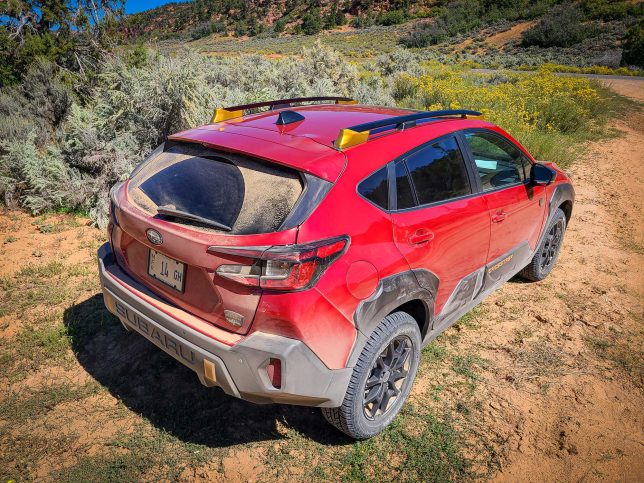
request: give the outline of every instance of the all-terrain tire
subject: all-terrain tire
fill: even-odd
[[[562,245],[567,223],[566,217],[564,213],[561,209],[557,209],[554,215],[547,225],[545,234],[530,263],[519,272],[519,276],[530,281],[540,281],[546,278],[552,270],[557,260]]]
[[[374,330],[361,353],[355,366],[342,406],[334,408],[321,408],[326,420],[341,431],[355,439],[367,439],[381,432],[397,415],[409,394],[418,368],[421,350],[421,334],[416,320],[410,315],[404,312],[396,312],[387,316]],[[367,378],[372,385],[374,376],[372,372],[380,370],[383,354],[388,354],[396,344],[404,344],[403,350],[408,354],[408,368],[398,394],[391,401],[383,413],[372,418],[368,417],[365,405]],[[390,371],[383,371],[380,376],[386,378]]]

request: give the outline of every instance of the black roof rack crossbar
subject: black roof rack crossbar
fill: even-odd
[[[337,138],[334,144],[337,149],[342,149],[366,142],[371,134],[390,129],[404,129],[415,126],[416,121],[434,119],[432,118],[453,117],[458,116],[464,118],[469,116],[476,117],[482,116],[481,112],[470,110],[441,110],[437,111],[425,111],[402,115],[365,123],[342,129],[339,133]]]
[[[216,109],[212,121],[213,123],[243,116],[244,111],[264,107],[268,107],[271,109],[277,109],[286,107],[290,107],[294,104],[298,104],[310,102],[315,102],[332,101],[336,104],[354,104],[357,102],[349,97],[329,96],[320,96],[316,97],[304,97],[267,101]]]
[[[405,125],[414,121],[438,117],[459,116],[463,117],[470,116],[481,116],[481,113],[473,110],[441,110],[437,111],[425,111],[411,114],[403,115],[356,125],[348,128],[356,132],[371,131],[379,128],[388,127],[405,127]]]

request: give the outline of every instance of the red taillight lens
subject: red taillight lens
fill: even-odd
[[[339,258],[349,245],[349,237],[337,237],[330,239],[306,244],[266,247],[209,247],[210,252],[230,255],[252,259],[249,264],[224,264],[219,266],[216,271],[218,275],[249,286],[255,286],[267,289],[287,291],[301,290],[312,287],[329,265]]]

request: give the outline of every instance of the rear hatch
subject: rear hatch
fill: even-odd
[[[211,246],[226,247],[265,247],[296,244],[298,226],[308,215],[330,188],[331,183],[292,168],[245,155],[226,152],[193,143],[171,141],[158,150],[136,169],[129,180],[112,193],[112,242],[118,263],[134,278],[173,304],[213,324],[241,334],[249,331],[261,293],[259,287],[246,286],[216,274],[217,267],[224,264],[245,263],[240,255],[210,250]]]

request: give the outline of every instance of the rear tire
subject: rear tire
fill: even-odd
[[[530,281],[540,281],[546,278],[552,270],[557,260],[562,245],[567,223],[566,217],[563,211],[558,208],[546,228],[546,234],[535,252],[532,260],[519,274],[521,277]]]
[[[397,415],[409,395],[419,364],[421,348],[421,335],[416,319],[404,312],[396,312],[389,315],[376,327],[362,351],[354,368],[342,405],[336,408],[321,408],[325,419],[338,429],[354,439],[367,439],[383,431]]]

